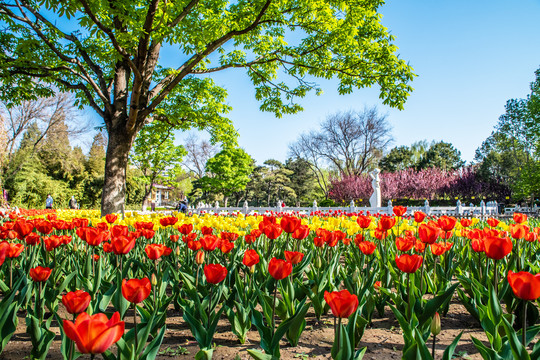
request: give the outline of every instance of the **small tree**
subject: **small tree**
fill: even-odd
[[[244,189],[249,181],[249,175],[253,172],[254,161],[243,149],[237,148],[226,148],[207,161],[206,167],[206,175],[198,181],[200,187],[205,191],[221,194],[223,194],[225,206],[227,206],[228,200],[233,193]]]

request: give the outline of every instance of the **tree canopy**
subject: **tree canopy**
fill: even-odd
[[[102,117],[108,134],[102,206],[102,213],[121,211],[124,201],[124,184],[129,151],[138,132],[151,121],[161,121],[180,129],[209,128],[215,140],[233,137],[236,132],[230,121],[223,116],[231,109],[225,104],[226,92],[209,77],[214,72],[232,68],[244,68],[255,87],[255,95],[263,111],[270,111],[278,116],[302,110],[297,100],[312,90],[320,94],[321,88],[310,79],[338,77],[340,94],[350,93],[356,88],[379,85],[382,102],[401,109],[412,88],[408,85],[414,75],[408,64],[396,55],[397,48],[392,42],[394,38],[380,22],[381,16],[376,12],[383,1],[277,0],[234,1],[218,0],[150,1],[104,0],[1,0],[0,5],[0,22],[4,29],[0,36],[0,98],[11,103],[51,95],[52,86],[76,93],[77,104],[90,106]],[[166,47],[177,53],[174,60],[164,58],[160,52]]]

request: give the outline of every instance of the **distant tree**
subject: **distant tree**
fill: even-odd
[[[385,172],[393,172],[410,168],[415,168],[417,164],[416,160],[415,162],[413,151],[407,146],[399,146],[391,149],[389,153],[384,156],[379,163],[380,169]]]
[[[291,154],[309,161],[310,159],[321,160],[344,176],[361,175],[376,165],[382,156],[384,151],[392,139],[390,134],[391,128],[386,115],[380,115],[376,107],[372,107],[361,112],[343,112],[332,115],[322,122],[320,131],[314,131],[301,135],[297,142],[291,145]]]
[[[465,162],[461,158],[461,153],[452,144],[441,141],[432,144],[417,165],[417,169],[436,168],[444,170],[456,170],[464,166]]]
[[[187,152],[182,163],[190,172],[194,174],[195,179],[201,179],[205,174],[205,169],[207,161],[219,152],[219,147],[210,143],[210,141],[203,139],[200,140],[196,135],[192,134],[187,137],[184,143],[184,147]]]
[[[98,132],[94,137],[89,151],[88,158],[86,164],[86,169],[92,178],[103,177],[105,166],[105,152],[107,141],[103,133],[104,132]]]
[[[314,199],[319,199],[322,195],[317,185],[317,180],[314,174],[310,169],[309,163],[305,160],[300,158],[294,159],[290,158],[286,160],[285,167],[293,173],[290,176],[290,188],[294,191],[295,195],[294,201],[297,206],[307,205],[311,205]]]
[[[197,181],[200,188],[204,191],[211,192],[223,195],[225,206],[227,206],[229,197],[236,192],[244,189],[250,180],[249,177],[253,170],[254,161],[243,149],[237,148],[226,148],[207,161],[205,172],[207,174]]]
[[[165,126],[161,123],[155,123],[142,129],[135,141],[130,157],[132,164],[140,170],[142,175],[139,179],[144,183],[145,192],[141,203],[147,201],[152,192],[155,183],[176,187],[178,178],[183,172],[181,165],[182,160],[186,152],[183,146],[174,145],[175,136],[174,138],[173,128],[169,126],[167,130],[162,128]]]

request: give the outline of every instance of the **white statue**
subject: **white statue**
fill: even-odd
[[[374,191],[370,198],[370,206],[373,207],[381,207],[381,198],[380,179],[379,175],[381,171],[377,168],[370,173],[369,174],[373,180],[372,181],[372,187]]]

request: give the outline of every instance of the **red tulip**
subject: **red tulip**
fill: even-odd
[[[30,233],[25,237],[25,241],[27,244],[28,245],[35,245],[39,243],[41,239],[40,235],[39,235],[35,233]]]
[[[487,222],[490,227],[495,227],[499,224],[499,220],[493,218],[489,218],[488,217]]]
[[[327,303],[330,307],[334,316],[340,318],[347,318],[353,314],[356,310],[359,304],[357,296],[348,292],[350,291],[346,290],[330,292],[325,291],[324,298]]]
[[[165,217],[160,219],[160,224],[164,227],[175,225],[178,220],[178,218],[173,216],[168,216],[170,217]]]
[[[35,268],[30,269],[29,274],[33,281],[38,282],[45,282],[50,276],[52,271],[53,270],[47,267],[38,266]]]
[[[356,220],[359,226],[363,229],[365,229],[369,227],[371,222],[371,217],[367,216],[359,215]]]
[[[200,242],[202,246],[205,251],[213,251],[217,247],[219,243],[219,239],[217,236],[211,235],[204,235],[200,240]]]
[[[158,259],[162,256],[166,254],[168,248],[164,245],[160,244],[150,244],[145,247],[145,251],[149,259],[153,260],[157,260]]]
[[[441,229],[442,230],[447,232],[453,230],[457,222],[457,219],[453,217],[446,216],[442,215],[438,220],[438,224]]]
[[[520,224],[521,224],[527,221],[527,216],[526,214],[518,213],[514,213],[513,215],[513,219],[515,223]]]
[[[414,214],[414,220],[416,223],[420,223],[423,222],[423,221],[427,215],[421,211],[416,211]]]
[[[540,296],[540,274],[534,275],[528,272],[523,271],[516,273],[510,270],[507,277],[509,283],[515,295],[519,298],[525,300],[537,300]]]
[[[169,237],[172,242],[174,243],[178,242],[180,236],[178,235],[170,235],[170,237]]]
[[[460,221],[461,226],[465,228],[467,228],[471,226],[472,224],[472,220],[470,219],[462,218]]]
[[[304,254],[300,252],[290,251],[285,251],[284,254],[285,255],[285,259],[290,262],[293,266],[301,262],[304,256]]]
[[[178,229],[181,234],[186,235],[190,234],[193,230],[193,224],[182,224]],[[203,233],[204,235],[204,232]],[[211,232],[210,233],[211,235]]]
[[[512,238],[517,239],[524,239],[528,232],[528,228],[524,225],[520,224],[511,224],[510,227],[510,231]]]
[[[440,229],[435,227],[428,224],[421,224],[418,229],[418,233],[420,240],[424,243],[429,244],[433,244],[438,238],[440,233]]]
[[[280,259],[274,257],[270,260],[268,268],[270,274],[274,279],[279,280],[283,279],[287,277],[291,274],[292,270],[292,263],[288,261]]]
[[[17,233],[19,238],[22,239],[32,232],[34,225],[30,222],[23,219],[20,219],[15,222],[13,226],[13,230]]]
[[[301,221],[299,218],[292,216],[285,216],[281,219],[280,224],[281,228],[287,233],[292,233],[301,225]]]
[[[234,248],[234,244],[233,242],[225,241],[221,241],[220,245],[219,247],[223,254],[227,254],[228,253]]]
[[[204,251],[200,250],[196,253],[195,257],[195,261],[197,265],[202,265],[204,263],[205,259],[205,255]]]
[[[63,239],[59,236],[55,235],[48,236],[50,237],[45,236],[43,239],[44,244],[47,252],[48,250],[49,252],[54,250],[62,244]]]
[[[260,256],[259,255],[255,250],[251,249],[245,251],[243,259],[243,264],[248,267],[250,267],[257,264],[260,260]]]
[[[193,251],[197,251],[201,249],[202,245],[201,241],[196,241],[188,240],[187,245],[189,249]]]
[[[105,217],[106,221],[110,224],[114,223],[114,221],[115,223],[118,217],[116,214],[107,214]]]
[[[292,238],[293,238],[297,240],[301,240],[305,239],[309,235],[310,231],[309,227],[306,225],[301,225],[291,234]]]
[[[499,260],[503,258],[511,252],[513,245],[511,240],[506,237],[502,238],[490,236],[484,239],[484,243],[486,256],[490,258],[495,260]]]
[[[265,226],[263,231],[264,233],[269,239],[274,240],[278,238],[281,234],[283,230],[279,225],[271,224],[267,226]]]
[[[121,321],[119,312],[114,313],[110,321],[105,314],[99,313],[91,316],[84,312],[79,315],[74,323],[67,320],[63,320],[63,325],[66,336],[75,342],[80,353],[86,353],[97,354],[105,352],[110,346],[120,340],[124,333],[125,323]]]
[[[380,217],[379,221],[378,226],[380,229],[380,230],[385,231],[389,230],[394,226],[396,222],[396,218],[385,215],[384,215]]]
[[[203,235],[212,235],[213,231],[213,228],[204,226],[201,229],[202,236]],[[190,231],[191,233],[191,230]]]
[[[217,284],[224,280],[226,277],[228,272],[226,267],[223,266],[219,264],[209,264],[204,266],[204,272],[207,282],[213,284]]]
[[[375,244],[372,242],[366,241],[362,241],[364,242],[359,243],[358,247],[364,255],[370,255],[374,252],[376,248],[376,244]]]
[[[485,250],[484,240],[482,239],[472,239],[471,242],[471,247],[473,250],[474,251],[478,253],[486,251]]]
[[[71,314],[78,314],[86,310],[91,300],[91,295],[83,290],[77,290],[73,292],[69,292],[62,297],[62,302],[66,308],[67,312]]]
[[[396,217],[400,217],[404,215],[406,213],[407,209],[407,207],[401,206],[394,206],[393,209],[393,213],[394,213]]]
[[[123,280],[122,283],[122,289],[121,287],[123,297],[128,301],[134,304],[140,303],[146,299],[150,295],[151,291],[151,281],[146,277],[141,279],[137,279]]]
[[[396,238],[396,248],[400,251],[406,252],[412,249],[416,241],[416,238],[408,236],[404,238],[400,237]]]
[[[0,267],[4,262],[6,257],[9,251],[10,246],[8,242],[3,241],[1,242],[0,243]]]
[[[443,255],[447,250],[446,243],[440,244],[442,243],[434,243],[430,245],[431,251],[433,255],[438,256]]]
[[[22,252],[24,248],[24,245],[22,244],[13,243],[9,243],[9,248],[6,254],[7,257],[10,258],[15,258],[19,256]]]
[[[407,254],[404,254],[400,256],[396,255],[395,259],[397,267],[402,271],[408,273],[414,273],[419,269],[421,265],[423,260],[422,256],[417,255],[415,254],[411,255]]]
[[[123,236],[119,236],[117,237],[113,237],[111,241],[112,250],[113,250],[116,255],[123,255],[128,253],[134,248],[136,240],[136,238],[134,238]]]

